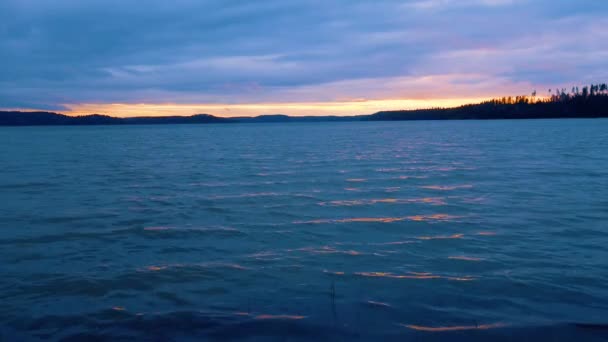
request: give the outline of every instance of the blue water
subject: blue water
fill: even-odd
[[[194,125],[0,128],[0,341],[122,339],[165,340],[235,339],[252,340],[380,340],[510,339],[601,340],[608,336],[608,120],[560,120]]]

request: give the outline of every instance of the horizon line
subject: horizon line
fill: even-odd
[[[486,96],[455,99],[399,99],[315,102],[256,103],[246,104],[193,104],[161,103],[157,104],[143,103],[73,104],[63,105],[69,110],[63,110],[24,108],[0,108],[0,111],[35,112],[50,112],[73,117],[96,115],[102,115],[117,118],[160,117],[187,117],[199,115],[209,115],[220,118],[251,118],[266,116],[282,115],[292,117],[321,117],[325,116],[346,117],[353,117],[372,114],[385,111],[410,111],[436,109],[446,109],[477,104],[497,98],[496,96]],[[544,98],[539,95],[538,99]]]

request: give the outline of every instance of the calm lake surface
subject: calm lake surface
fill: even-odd
[[[0,135],[0,341],[93,339],[196,340],[204,339],[387,340],[504,339],[603,340],[608,334],[608,119],[568,120],[385,122],[64,127],[3,127]]]

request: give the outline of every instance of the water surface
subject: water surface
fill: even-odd
[[[517,336],[559,340],[607,338],[608,325],[608,119],[589,120],[374,122],[292,124],[254,124],[0,128],[0,298],[0,339],[201,339],[396,339],[509,339]]]

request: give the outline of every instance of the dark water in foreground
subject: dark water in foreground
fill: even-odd
[[[349,123],[6,128],[0,128],[0,340],[61,339],[275,339],[279,340],[458,339],[603,340],[608,333],[608,241],[608,120],[576,120]]]

